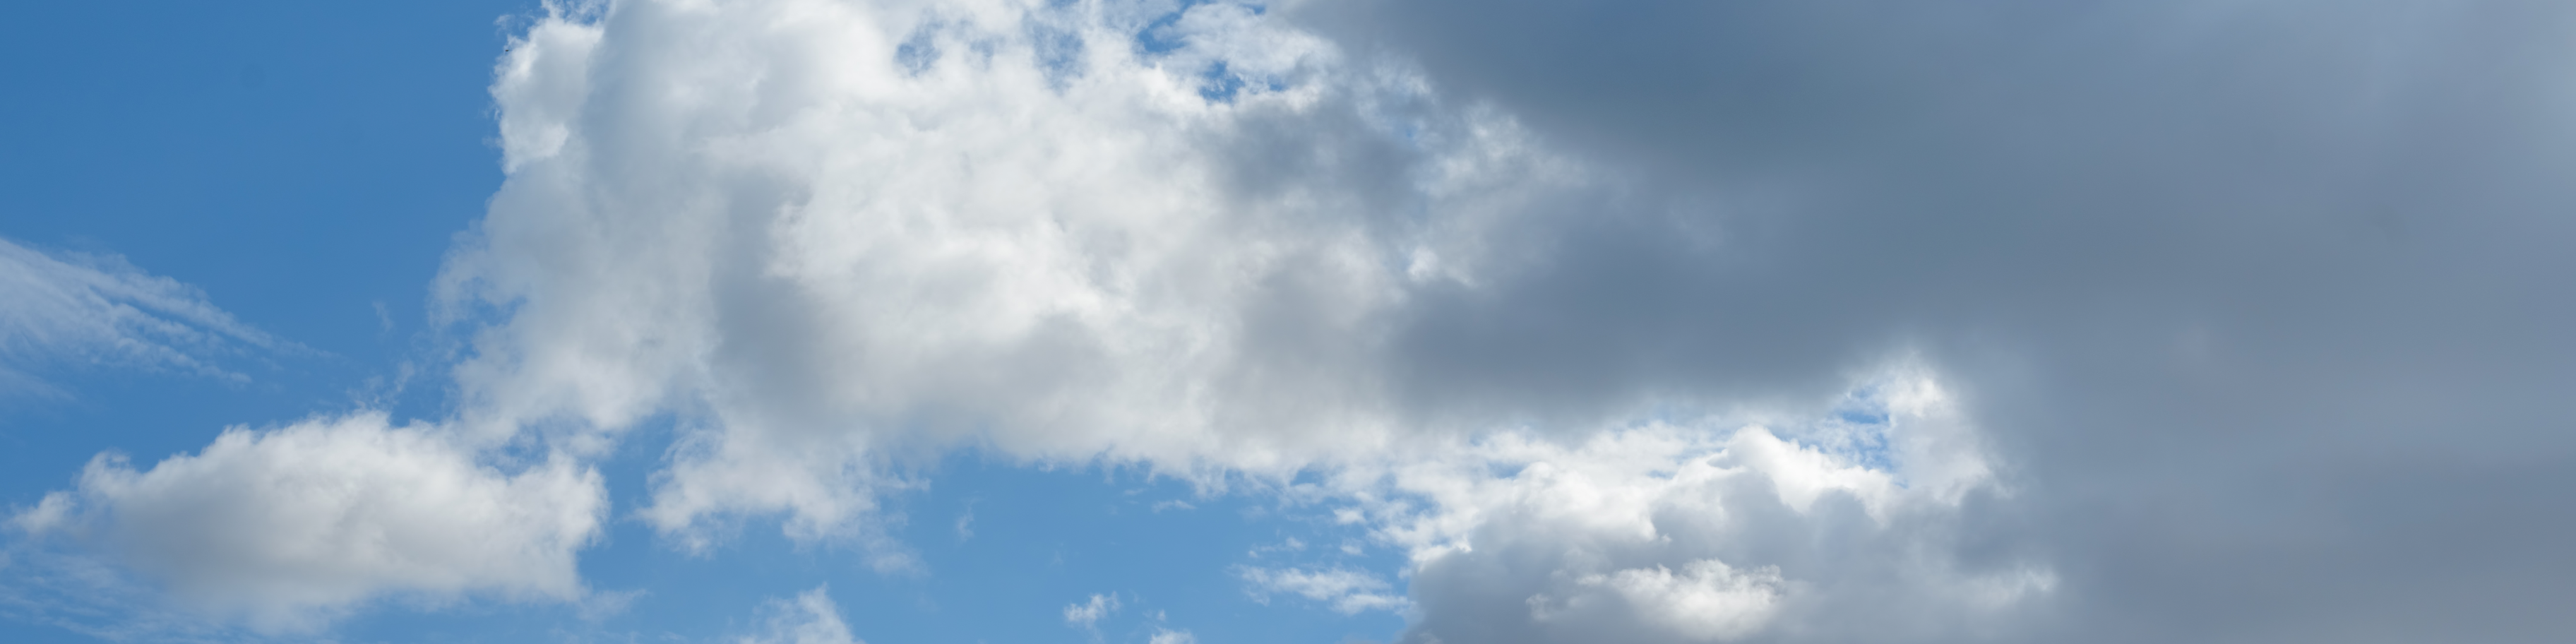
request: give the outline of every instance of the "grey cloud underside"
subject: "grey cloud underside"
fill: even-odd
[[[1891,350],[1913,350],[1948,372],[2018,483],[2016,497],[1971,503],[1956,525],[1967,544],[2046,553],[2062,578],[2051,618],[1960,638],[2119,641],[2548,641],[2576,631],[2560,606],[2575,577],[2576,496],[2563,493],[2576,447],[2562,408],[2576,389],[2576,102],[2576,7],[2544,2],[1551,3],[1547,2],[1318,3],[1292,15],[1338,38],[1418,60],[1442,91],[1503,106],[1545,140],[1631,172],[1642,187],[1628,198],[1514,233],[1521,252],[1543,260],[1485,285],[1425,297],[1393,346],[1416,404],[1526,405],[1558,412],[1656,391],[1762,392],[1830,386],[1836,374]],[[1525,618],[1523,598],[1489,594],[1473,573],[1431,568],[1412,585],[1419,603],[1482,606],[1421,624],[1417,640],[1513,641],[1513,634],[1474,629]]]

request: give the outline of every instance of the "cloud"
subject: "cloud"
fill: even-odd
[[[1158,629],[1154,635],[1150,638],[1148,644],[1198,644],[1195,636],[1187,630],[1175,631]]]
[[[1132,460],[1188,476],[1243,470],[1279,476],[1332,454],[1362,453],[1410,431],[1374,363],[1409,282],[1466,274],[1477,265],[1472,220],[1512,216],[1510,197],[1564,182],[1500,119],[1435,110],[1407,77],[1342,69],[1338,51],[1237,5],[955,3],[892,6],[789,1],[716,6],[641,1],[540,21],[513,51],[495,84],[512,171],[486,217],[444,271],[440,291],[450,311],[507,313],[477,334],[473,356],[455,371],[466,401],[464,425],[499,434],[555,418],[593,432],[562,443],[579,452],[654,414],[681,414],[690,430],[643,516],[665,531],[701,545],[711,521],[784,514],[790,534],[806,540],[865,532],[886,459],[980,443],[1024,460]],[[1161,53],[1130,46],[1149,26],[1173,47]],[[1212,73],[1243,82],[1226,94],[1202,92]],[[1441,269],[1413,270],[1434,253]]]
[[[262,630],[304,630],[369,599],[394,596],[446,601],[470,593],[516,598],[574,601],[586,594],[575,568],[575,553],[595,539],[606,499],[597,473],[558,457],[505,472],[478,462],[432,426],[392,426],[381,413],[309,420],[269,431],[229,430],[197,454],[177,455],[138,472],[117,455],[102,455],[88,464],[75,490],[48,494],[38,506],[13,516],[13,525],[37,536],[61,536],[115,554],[120,562],[165,584],[174,595],[203,610],[244,616]]]
[[[1331,482],[1339,514],[1409,554],[1414,618],[1405,641],[1563,642],[1570,641],[1696,642],[1753,638],[1826,641],[1910,637],[1938,640],[2018,624],[2049,604],[2054,563],[1991,522],[1994,508],[2019,494],[2000,482],[1954,401],[1920,370],[1894,369],[1804,419],[1784,414],[1754,425],[1741,418],[1647,421],[1607,428],[1577,442],[1504,434],[1452,450],[1445,457],[1391,462],[1385,469]]]
[[[1116,593],[1091,595],[1087,603],[1079,603],[1066,606],[1062,612],[1064,620],[1068,625],[1088,629],[1095,628],[1100,619],[1115,613],[1120,607],[1120,602]]]
[[[875,540],[876,494],[910,485],[890,465],[971,446],[1033,463],[1115,462],[1325,505],[1409,556],[1405,600],[1376,574],[1338,567],[1238,568],[1254,586],[1359,610],[1412,605],[1408,642],[1979,640],[2530,639],[2553,631],[2576,537],[2576,500],[2548,493],[2576,456],[2557,402],[2576,377],[2576,304],[2562,297],[2576,204],[2576,89],[2566,7],[2375,2],[1975,3],[1856,12],[1832,3],[1300,3],[637,1],[537,19],[495,72],[507,181],[436,284],[446,323],[472,336],[452,438],[350,419],[226,439],[145,473],[102,460],[73,492],[17,516],[32,531],[105,535],[147,571],[256,587],[243,609],[287,614],[388,592],[578,594],[569,554],[596,529],[596,484],[581,466],[646,418],[674,417],[683,435],[639,516],[692,548],[712,548],[724,522],[776,516],[793,538]],[[296,549],[210,540],[227,557],[195,558],[129,524],[226,527],[160,500],[207,494],[329,545],[350,541],[328,517],[401,520],[293,494],[296,467],[369,486],[428,471],[455,485],[455,505],[534,503],[497,551]],[[8,270],[75,287],[10,323],[92,339],[43,346],[143,347],[134,359],[189,368],[187,324],[223,329],[200,301],[130,270],[87,269],[9,246]],[[475,450],[534,436],[552,459],[514,475],[477,464]],[[260,456],[298,449],[425,465],[368,473]],[[1112,594],[1064,611],[1086,628],[1117,605]]]
[[[763,634],[735,639],[738,644],[860,644],[860,640],[853,637],[827,592],[827,586],[819,586],[812,590],[799,594],[793,602],[774,600],[763,606],[763,612],[768,613]]]
[[[1471,624],[1522,624],[1521,641],[1583,640],[1620,622],[1720,605],[1742,608],[1718,623],[1648,619],[1639,639],[1830,628],[1862,610],[1905,608],[1883,624],[1957,630],[2021,606],[2019,593],[1961,610],[1956,591],[2053,571],[2024,552],[1964,553],[1966,514],[1999,497],[1986,447],[1931,366],[1889,368],[1905,347],[1889,343],[1728,386],[1686,373],[1617,373],[1591,343],[1630,342],[1688,351],[1705,331],[1648,315],[1603,317],[1660,275],[1528,288],[1556,273],[1591,278],[1604,256],[1539,241],[1633,231],[1722,258],[1719,232],[1651,229],[1697,213],[1690,202],[1545,146],[1508,114],[1477,103],[1446,103],[1410,66],[1354,55],[1271,14],[1224,2],[1177,7],[1130,3],[861,5],[783,0],[722,6],[638,1],[540,21],[513,51],[496,84],[511,172],[491,211],[440,278],[446,307],[492,313],[458,372],[467,430],[505,434],[536,422],[577,428],[548,438],[578,454],[652,415],[677,415],[685,434],[641,516],[698,549],[724,520],[777,515],[796,539],[867,538],[891,462],[971,445],[1034,462],[1132,462],[1213,485],[1242,480],[1300,495],[1288,475],[1319,471],[1335,483],[1314,489],[1412,557],[1410,601],[1375,573],[1340,567],[1238,568],[1257,593],[1299,594],[1344,613],[1421,607],[1415,637],[1457,640]],[[1729,418],[1812,412],[1817,399],[1878,420],[1797,423],[1789,438]],[[1088,627],[1117,606],[1109,594],[1064,609],[1067,624]],[[1708,258],[1639,253],[1688,271]]]
[[[175,371],[239,381],[243,376],[218,366],[222,358],[254,349],[275,350],[283,345],[210,304],[199,290],[164,277],[149,275],[118,257],[72,253],[47,253],[0,238],[0,300],[11,303],[0,311],[0,382],[12,391],[62,396],[37,376],[47,366],[110,366]]]
[[[1937,367],[2022,486],[1963,525],[2049,551],[2058,603],[2045,614],[1958,639],[2348,639],[2543,638],[2558,627],[2550,609],[2515,598],[2564,592],[2571,564],[2546,544],[2576,536],[2571,500],[2523,493],[2576,463],[2576,440],[2558,431],[2556,392],[2576,380],[2575,304],[2516,295],[2554,292],[2576,261],[2549,242],[2576,233],[2576,189],[2556,175],[2576,148],[2576,81],[2554,62],[2571,57],[2569,7],[2544,4],[2439,5],[2292,1],[2069,4],[1978,2],[1858,12],[1837,3],[1314,2],[1286,13],[1347,48],[1373,48],[1415,62],[1445,96],[1486,100],[1562,151],[1628,173],[1660,198],[1499,235],[1539,261],[1447,294],[1416,294],[1420,314],[1395,346],[1432,394],[1464,404],[1569,407],[1643,392],[1720,391],[1811,396],[1872,355],[1906,349]],[[2387,566],[2438,551],[2440,565]]]
[[[1390,587],[1386,582],[1367,572],[1345,568],[1315,570],[1292,568],[1266,568],[1243,566],[1235,569],[1236,575],[1252,585],[1251,591],[1254,597],[1265,602],[1270,593],[1294,594],[1316,601],[1327,602],[1334,611],[1348,615],[1370,610],[1400,611],[1409,605],[1403,598],[1389,594]]]
[[[1737,639],[1760,629],[1771,617],[1779,601],[1783,582],[1776,569],[1762,569],[1748,574],[1734,570],[1721,561],[1709,559],[1690,562],[1681,576],[1662,566],[1619,570],[1610,574],[1589,574],[1574,579],[1575,595],[1563,599],[1537,594],[1529,599],[1532,620],[1547,624],[1589,619],[1610,623],[1645,623],[1666,631],[1685,641],[1720,641]],[[1623,602],[1628,610],[1606,616],[1585,614],[1605,610],[1598,603]],[[1600,632],[1598,626],[1583,631]]]

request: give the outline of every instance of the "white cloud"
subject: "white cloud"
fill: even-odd
[[[1293,594],[1326,603],[1335,611],[1347,615],[1370,610],[1401,610],[1409,604],[1403,598],[1393,595],[1389,583],[1368,572],[1345,568],[1333,568],[1316,570],[1293,568],[1266,568],[1243,566],[1236,569],[1237,575],[1251,584],[1253,596],[1266,602],[1267,596],[1273,593]]]
[[[1148,644],[1197,644],[1196,638],[1190,631],[1184,630],[1177,631],[1158,629],[1154,635],[1150,638]]]
[[[0,309],[0,385],[13,392],[33,392],[60,395],[31,371],[50,364],[103,365],[171,370],[231,379],[243,377],[219,366],[219,359],[250,349],[274,349],[282,346],[276,340],[237,321],[208,302],[199,290],[164,277],[150,275],[117,257],[73,253],[49,254],[0,238],[0,301],[9,303]]]
[[[1713,558],[1690,562],[1680,576],[1665,567],[1623,569],[1609,574],[1587,574],[1573,579],[1575,595],[1559,598],[1541,594],[1528,599],[1532,618],[1540,622],[1562,622],[1579,620],[1640,621],[1658,626],[1686,641],[1730,641],[1760,630],[1776,611],[1783,582],[1777,569],[1768,568],[1744,574]],[[1603,611],[1605,602],[1624,603],[1625,613],[1585,615]]]
[[[1477,263],[1472,222],[1517,213],[1510,197],[1564,183],[1563,169],[1530,152],[1506,119],[1439,112],[1410,76],[1340,68],[1339,52],[1233,3],[1199,4],[1165,27],[1181,48],[1153,55],[1128,45],[1153,18],[1126,15],[1144,5],[986,1],[884,5],[785,0],[717,5],[645,1],[614,4],[596,18],[549,17],[530,29],[495,84],[512,171],[473,241],[459,249],[439,283],[452,315],[488,305],[509,315],[477,336],[474,356],[458,368],[469,426],[497,436],[539,419],[569,419],[592,431],[560,444],[590,452],[641,417],[676,412],[691,431],[643,515],[662,530],[703,546],[713,520],[780,513],[801,539],[864,533],[885,456],[983,441],[1021,459],[1128,459],[1191,475],[1237,468],[1271,475],[1398,441],[1400,407],[1372,369],[1415,249],[1440,246],[1444,272],[1467,275]],[[1202,96],[1203,72],[1223,70],[1255,80],[1227,98]]]
[[[102,455],[88,464],[75,490],[50,494],[37,506],[12,518],[19,527],[39,535],[61,535],[113,552],[126,564],[163,582],[180,598],[203,609],[246,617],[262,630],[302,630],[362,601],[392,595],[442,600],[469,593],[573,601],[586,594],[575,570],[575,552],[595,539],[606,499],[597,473],[557,457],[507,473],[480,462],[448,441],[439,427],[390,425],[381,413],[309,420],[262,433],[232,428],[196,455],[177,455],[138,472],[117,455]]]
[[[793,602],[773,600],[762,608],[768,615],[763,633],[736,639],[737,644],[860,644],[840,616],[837,606],[828,595],[826,586],[819,586],[797,596]]]
[[[1575,642],[1581,641],[1698,642],[1765,636],[1826,639],[1916,635],[1935,638],[2017,618],[2053,587],[2027,581],[2051,575],[2046,562],[2021,556],[1979,558],[1963,554],[1960,534],[1969,502],[2006,495],[1954,403],[1919,369],[1904,368],[1862,383],[1834,414],[1801,422],[1782,413],[1768,427],[1720,417],[1690,422],[1646,421],[1563,441],[1515,434],[1495,435],[1435,457],[1391,459],[1380,469],[1349,467],[1319,500],[1372,530],[1376,540],[1405,548],[1412,560],[1410,591],[1418,617],[1408,637],[1418,641]]]
[[[1101,619],[1115,613],[1121,607],[1117,593],[1091,595],[1087,603],[1077,603],[1066,606],[1062,612],[1064,621],[1069,625],[1088,629],[1095,628]]]

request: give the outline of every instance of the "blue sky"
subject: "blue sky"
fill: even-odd
[[[0,454],[0,640],[55,642],[1063,642],[2564,641],[2576,510],[2558,489],[2576,460],[2559,401],[2576,378],[2576,305],[2564,297],[2576,208],[2576,10],[2544,2],[1975,2],[1855,11],[1830,3],[637,0],[581,3],[55,3],[0,9]]]
[[[338,404],[405,356],[420,325],[420,286],[434,273],[449,234],[470,222],[499,177],[488,148],[488,101],[480,97],[490,50],[503,42],[491,19],[512,6],[317,11],[317,7],[269,4],[228,7],[177,5],[13,6],[7,25],[7,113],[8,237],[51,252],[117,255],[157,275],[178,275],[247,324],[311,350],[248,356],[227,365],[255,378],[245,384],[150,372],[46,364],[46,376],[74,395],[52,400],[10,397],[10,490],[19,498],[66,480],[90,454],[113,447],[146,459],[193,449],[224,424],[275,422]],[[375,312],[380,303],[400,326],[389,331]]]
[[[425,289],[454,235],[475,220],[500,179],[487,86],[512,18],[536,11],[529,3],[336,4],[83,4],[25,5],[8,9],[6,130],[8,238],[52,252],[117,255],[153,274],[179,277],[242,322],[304,348],[226,356],[221,364],[248,377],[242,382],[159,370],[44,363],[40,374],[66,394],[5,399],[7,504],[22,508],[74,480],[91,455],[113,450],[145,463],[198,448],[227,425],[263,426],[374,402],[409,416],[440,413],[441,388],[425,385],[386,395],[405,361],[435,361],[434,342],[423,339]],[[1123,593],[1125,609],[1100,627],[1117,642],[1149,630],[1144,611],[1202,616],[1199,632],[1336,641],[1347,636],[1384,638],[1401,624],[1383,613],[1346,619],[1328,611],[1254,603],[1227,572],[1251,548],[1298,536],[1323,540],[1337,531],[1258,500],[1198,497],[1186,484],[1084,467],[1041,473],[988,465],[963,454],[930,470],[930,489],[898,494],[906,539],[937,574],[875,575],[847,547],[794,545],[758,529],[719,552],[696,557],[657,546],[651,531],[615,522],[582,563],[590,583],[615,592],[644,589],[628,612],[591,623],[564,606],[480,606],[424,612],[393,606],[360,612],[329,635],[347,641],[464,641],[677,635],[697,641],[740,634],[762,600],[829,584],[853,623],[881,641],[1086,641],[1089,636],[1064,624],[1059,609],[1094,593]],[[97,629],[123,616],[50,614],[15,605],[3,627],[12,641],[86,641],[58,619]],[[640,440],[607,463],[612,494],[641,489],[658,448]],[[977,508],[973,538],[958,538],[955,519]],[[1205,507],[1155,513],[1152,503],[1180,500]]]
[[[153,274],[179,277],[249,325],[311,350],[243,356],[231,366],[254,379],[240,383],[53,364],[45,377],[72,383],[68,400],[9,399],[9,436],[26,447],[8,451],[11,490],[23,496],[74,473],[88,454],[113,447],[146,459],[193,449],[222,425],[270,423],[344,405],[418,349],[424,284],[435,272],[450,235],[472,221],[500,177],[489,146],[488,62],[505,38],[493,19],[527,8],[509,4],[355,8],[265,3],[225,6],[174,4],[13,6],[7,25],[7,143],[9,238],[53,252],[117,255]]]

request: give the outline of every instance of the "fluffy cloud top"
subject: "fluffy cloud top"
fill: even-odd
[[[1581,594],[1562,599],[1536,594],[1528,601],[1532,621],[1549,624],[1585,619],[1595,622],[1577,632],[1597,637],[1607,624],[1639,624],[1662,630],[1687,641],[1734,640],[1760,629],[1770,619],[1780,598],[1779,587],[1783,582],[1775,568],[1744,574],[1731,568],[1721,561],[1711,559],[1689,562],[1681,576],[1662,566],[1619,570],[1610,574],[1591,573],[1573,579]],[[1583,614],[1606,610],[1600,603],[1623,603],[1628,610],[1604,615]]]
[[[1511,196],[1567,182],[1548,158],[1527,150],[1507,121],[1440,111],[1410,76],[1346,68],[1336,49],[1236,4],[853,3],[792,1],[714,5],[652,2],[614,4],[595,16],[557,15],[533,26],[496,83],[511,174],[475,238],[448,267],[441,290],[459,312],[488,304],[509,314],[477,337],[475,358],[458,368],[471,424],[502,434],[532,422],[562,418],[593,432],[568,439],[575,450],[651,414],[681,413],[696,427],[644,515],[684,537],[727,514],[783,512],[799,537],[846,533],[871,509],[872,474],[883,455],[982,444],[1022,458],[1139,460],[1176,473],[1288,472],[1334,455],[1364,453],[1420,431],[1379,361],[1410,284],[1471,278],[1477,221],[1513,215]],[[1138,45],[1140,33],[1170,45],[1160,52]]]
[[[451,444],[435,426],[391,426],[380,413],[311,420],[268,431],[229,430],[196,455],[177,455],[140,472],[115,455],[101,455],[86,468],[75,491],[53,493],[13,519],[19,529],[91,542],[168,585],[179,597],[208,610],[241,614],[265,629],[307,629],[337,610],[391,593],[436,600],[473,592],[525,598],[579,599],[585,591],[575,569],[575,553],[595,538],[606,502],[598,474],[558,457],[505,474]]]
[[[1574,444],[1502,434],[1442,458],[1409,460],[1359,478],[1335,481],[1343,520],[1371,527],[1380,541],[1404,546],[1414,559],[1410,590],[1419,615],[1410,641],[1556,642],[1571,641],[1701,642],[1763,637],[1791,640],[1940,639],[2025,620],[2050,595],[2054,562],[2012,549],[2009,536],[1977,523],[1985,509],[2016,494],[1999,484],[1957,406],[1936,384],[1913,373],[1864,386],[1833,415],[1770,427],[1725,418],[1608,428]]]

